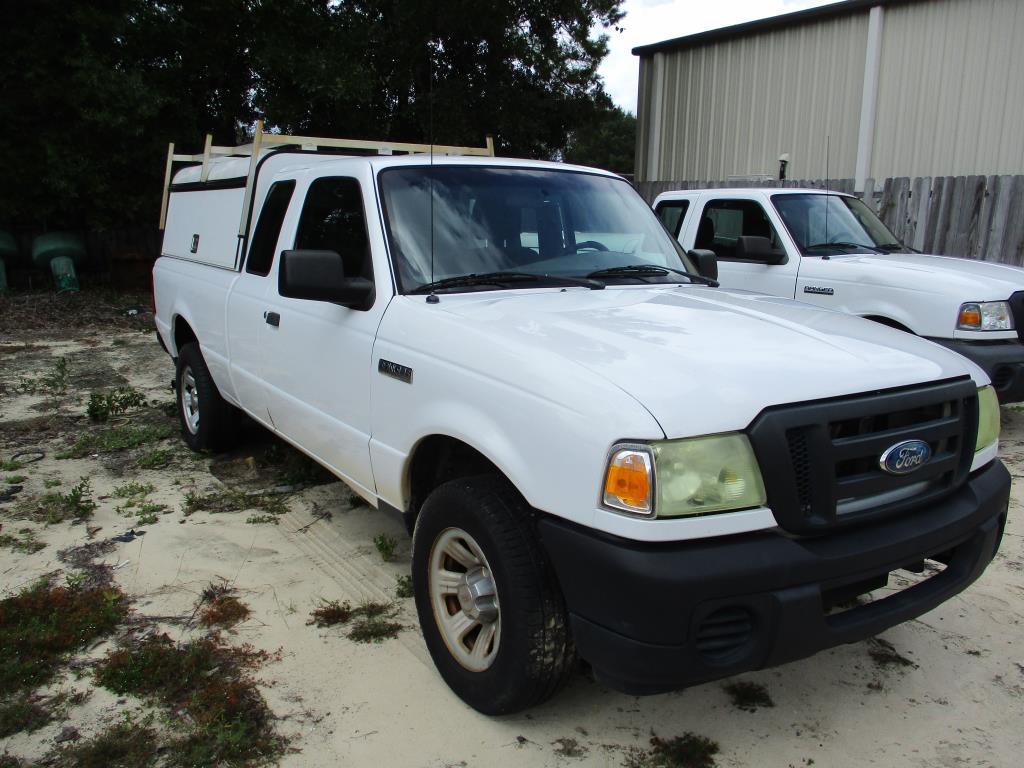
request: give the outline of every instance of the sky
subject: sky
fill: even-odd
[[[717,28],[828,4],[835,0],[625,0],[622,5],[625,16],[618,26],[624,29],[621,33],[613,29],[603,30],[609,37],[609,54],[599,69],[607,91],[618,106],[635,114],[637,92],[639,59],[631,54],[631,48]]]

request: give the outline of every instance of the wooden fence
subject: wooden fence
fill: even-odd
[[[869,178],[861,197],[902,242],[922,252],[980,259],[1024,266],[1024,175],[980,176],[889,178],[879,185]],[[683,189],[752,187],[825,188],[825,180],[774,180],[762,182],[640,182],[635,185],[647,201],[651,202],[663,191]],[[853,194],[853,179],[839,179],[828,182],[829,189]]]

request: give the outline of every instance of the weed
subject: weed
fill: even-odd
[[[0,460],[0,471],[9,472],[14,472],[23,468],[25,464],[14,460]]]
[[[288,508],[281,495],[273,494],[262,494],[250,495],[238,490],[227,489],[223,491],[206,494],[201,494],[191,490],[186,492],[183,513],[187,516],[199,511],[204,511],[214,514],[236,512],[253,509],[258,509],[269,515],[280,515],[287,512]]]
[[[891,643],[881,638],[874,638],[869,641],[869,654],[876,664],[882,667],[909,667],[916,668],[917,664],[910,659],[900,654]]]
[[[68,387],[70,374],[67,358],[62,357],[55,361],[50,370],[36,378],[22,378],[19,382],[17,387],[23,394],[34,394],[41,392],[51,396],[65,393]]]
[[[140,512],[137,518],[137,525],[142,526],[152,525],[158,523],[158,516],[152,512],[145,512],[140,510]]]
[[[66,495],[52,490],[36,500],[28,502],[20,508],[21,512],[31,518],[49,524],[55,524],[70,519],[78,521],[88,519],[98,506],[92,497],[91,483],[88,477],[83,477]]]
[[[6,753],[0,754],[0,768],[27,768],[26,763],[15,756],[5,752]]]
[[[733,705],[739,709],[750,712],[760,708],[774,707],[774,703],[766,687],[756,682],[744,681],[735,681],[724,686],[724,690],[729,695]]]
[[[58,459],[81,458],[97,453],[111,453],[136,448],[142,445],[171,437],[174,433],[174,428],[168,424],[151,424],[137,427],[126,425],[109,427],[100,431],[84,434],[67,450],[56,455]]]
[[[385,533],[376,535],[373,541],[376,548],[382,559],[387,562],[393,560],[398,541],[393,537]]]
[[[30,689],[45,683],[53,676],[66,654],[84,647],[95,639],[111,633],[127,613],[127,603],[124,594],[115,588],[107,587],[80,589],[52,586],[45,582],[41,582],[13,596],[0,601],[0,646],[5,650],[0,657],[0,690],[7,692]]]
[[[131,387],[121,386],[110,392],[104,393],[93,390],[87,408],[87,415],[93,422],[106,422],[110,417],[147,404],[144,395]]]
[[[165,449],[156,448],[145,451],[139,458],[137,462],[138,466],[143,469],[159,469],[167,467],[171,462],[174,455],[174,451],[170,449]]]
[[[19,732],[33,732],[41,728],[53,719],[51,710],[43,706],[39,698],[28,695],[22,695],[13,700],[0,704],[0,738],[4,738]]]
[[[109,653],[96,670],[97,683],[117,693],[153,697],[174,712],[182,712],[188,716],[189,731],[170,747],[170,764],[186,766],[263,762],[281,754],[284,743],[273,731],[271,712],[245,669],[266,657],[247,648],[233,649],[213,637],[199,638],[178,646],[165,635],[152,635],[130,646]]]
[[[392,621],[397,612],[395,605],[367,601],[354,608],[347,602],[321,600],[323,604],[312,612],[307,624],[319,627],[329,627],[352,622],[351,628],[347,636],[355,642],[380,642],[385,639],[395,637],[402,628],[402,624]]]
[[[269,524],[278,525],[280,521],[277,516],[268,514],[260,514],[247,517],[246,522],[248,524]]]
[[[414,596],[414,590],[411,575],[400,575],[396,577],[396,597],[400,599],[406,598],[410,598]]]
[[[62,480],[55,478],[49,478],[44,480],[44,487],[48,489],[59,487],[62,485]]]
[[[150,727],[142,726],[127,719],[123,722],[113,725],[92,738],[79,743],[65,745],[57,750],[54,756],[60,764],[72,768],[144,768],[155,764],[157,756],[157,733]]]
[[[31,528],[23,528],[19,530],[19,538],[9,534],[0,534],[0,547],[11,549],[13,551],[27,554],[31,554],[44,549],[47,545],[35,539],[35,534]]]
[[[586,756],[589,751],[588,748],[580,744],[577,739],[569,737],[563,737],[551,742],[555,747],[554,751],[555,755],[565,758],[581,758]]]
[[[219,583],[210,583],[202,592],[200,604],[199,621],[201,625],[208,627],[217,626],[230,627],[248,618],[251,610],[239,600],[230,585],[223,581]]]
[[[114,488],[111,495],[116,498],[129,499],[144,499],[147,495],[155,490],[155,486],[151,484],[145,484],[134,482],[130,482]]]
[[[6,484],[21,484],[27,480],[27,476],[21,475],[12,475],[5,478]]]
[[[646,751],[636,750],[628,754],[624,768],[714,768],[715,764],[714,755],[719,752],[719,744],[705,737],[688,732],[681,736],[663,740],[654,734],[650,740],[651,749]]]

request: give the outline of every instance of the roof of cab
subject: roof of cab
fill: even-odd
[[[698,194],[709,192],[716,192],[730,194],[734,193],[753,194],[753,193],[770,195],[783,194],[823,194],[851,196],[847,193],[832,189],[828,190],[821,188],[765,187],[716,187],[714,188],[703,188],[672,190],[659,194],[657,198],[670,199],[679,196]]]
[[[271,156],[279,155],[283,158],[275,164],[274,172],[306,170],[311,167],[325,165],[325,170],[334,169],[340,170],[358,164],[368,164],[375,170],[396,166],[459,165],[542,168],[542,169],[580,171],[614,177],[618,175],[604,170],[549,161],[509,158],[415,154],[397,155],[342,155],[335,153],[307,151],[283,151],[278,150],[261,153],[261,162]],[[244,180],[247,176],[250,163],[250,157],[225,157],[210,159],[208,181],[213,182],[240,179]],[[182,169],[174,175],[172,184],[194,184],[201,181],[201,165],[197,164]]]

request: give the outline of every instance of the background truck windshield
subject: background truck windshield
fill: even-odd
[[[772,196],[772,200],[792,236],[802,251],[817,253],[839,250],[846,251],[855,251],[854,246],[861,246],[868,252],[902,250],[903,246],[869,208],[859,199],[844,195],[808,194],[781,194]]]
[[[622,179],[569,171],[460,166],[420,166],[382,170],[379,177],[390,246],[402,292],[409,292],[433,281],[473,274],[507,271],[556,276],[584,276],[597,270],[626,265],[649,264],[696,272],[640,196]]]

